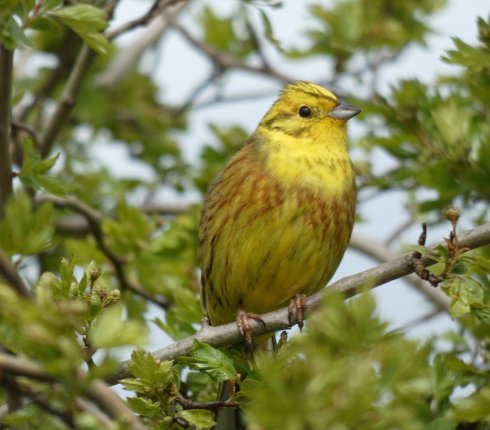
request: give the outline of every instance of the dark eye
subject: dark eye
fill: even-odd
[[[304,118],[306,118],[311,117],[312,113],[311,108],[307,106],[301,106],[299,109],[299,115]]]

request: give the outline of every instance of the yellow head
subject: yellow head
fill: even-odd
[[[286,86],[282,91],[278,99],[272,106],[259,124],[259,128],[281,132],[295,138],[317,139],[321,137],[325,138],[330,133],[342,130],[345,134],[345,122],[360,112],[359,108],[339,102],[338,98],[331,92],[318,85],[303,81],[297,81]]]

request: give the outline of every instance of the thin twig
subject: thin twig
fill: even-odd
[[[4,250],[0,248],[0,273],[3,277],[15,290],[19,295],[27,298],[31,298],[31,293],[29,287],[20,275],[16,267],[12,262],[10,257]]]
[[[83,237],[91,233],[91,229],[86,217],[77,215],[61,216],[56,222],[56,230],[58,234],[74,237]],[[156,214],[165,217],[178,215],[183,213],[187,213],[190,209],[190,204],[184,203],[170,203],[166,204],[146,204],[138,208],[144,213],[150,215],[154,215]],[[42,196],[37,199],[38,204],[42,204],[43,200],[44,200]]]
[[[170,307],[170,303],[163,299],[154,296],[140,286],[129,282],[124,271],[125,259],[119,256],[112,251],[107,244],[103,233],[101,227],[102,222],[104,218],[103,214],[94,209],[82,201],[72,197],[63,198],[52,195],[43,195],[36,200],[38,204],[50,203],[57,207],[66,208],[70,209],[82,215],[87,221],[98,247],[110,261],[114,269],[122,289],[131,291],[166,310]]]
[[[195,88],[185,102],[178,109],[175,113],[175,116],[179,116],[188,110],[192,105],[199,95],[219,78],[222,76],[222,70],[216,69],[207,77],[199,84]]]
[[[146,25],[159,15],[165,11],[165,9],[180,2],[189,0],[156,0],[155,2],[145,14],[138,18],[134,20],[130,21],[111,31],[107,33],[107,37],[110,41],[115,38],[124,33],[134,29],[138,27]]]
[[[236,408],[240,407],[240,403],[236,401],[231,401],[229,400],[225,401],[203,402],[193,401],[186,398],[180,393],[176,393],[176,400],[181,404],[184,409],[199,409],[216,411],[222,408]]]
[[[295,80],[266,64],[262,64],[259,66],[253,66],[246,63],[240,59],[233,56],[228,53],[217,50],[210,46],[203,43],[192,35],[189,31],[178,23],[174,23],[174,26],[188,42],[200,52],[206,55],[216,66],[222,70],[231,69],[239,69],[277,79],[285,83]]]
[[[391,333],[402,332],[406,332],[410,330],[419,325],[429,321],[434,318],[444,313],[440,309],[435,309],[408,323],[402,326],[395,328],[391,331]]]
[[[39,85],[32,91],[30,103],[22,103],[18,108],[14,110],[16,121],[25,122],[27,118],[34,108],[47,99],[59,82],[63,80],[68,75],[70,68],[75,60],[76,53],[80,43],[78,36],[71,31],[67,31],[63,35],[60,41],[60,46],[57,52],[57,66],[49,72]]]
[[[39,149],[40,148],[39,141],[40,140],[37,132],[31,127],[30,127],[26,124],[19,121],[13,121],[15,120],[11,121],[11,125],[13,132],[23,131],[25,132],[30,136],[35,147]]]
[[[343,278],[332,284],[327,288],[309,297],[307,303],[309,309],[315,309],[320,305],[325,295],[331,291],[341,292],[347,297],[351,297],[368,288],[374,288],[414,272],[412,253],[408,253],[387,262],[352,276]],[[155,358],[162,361],[175,359],[180,356],[189,354],[193,348],[193,341],[197,340],[215,347],[227,346],[244,340],[235,322],[215,327],[204,325],[196,334],[153,352]],[[289,321],[290,317],[287,307],[260,316],[261,322],[250,320],[252,334],[256,336],[289,328],[295,321]],[[458,242],[461,248],[475,249],[490,244],[490,222],[468,231],[460,237]],[[122,363],[121,369],[109,382],[115,385],[120,380],[130,376],[127,361]],[[425,257],[420,261],[427,266],[435,263],[432,259]],[[435,249],[437,245],[431,247]]]
[[[43,158],[48,155],[59,133],[67,121],[75,105],[76,98],[79,92],[85,77],[96,55],[94,51],[89,48],[88,45],[83,45],[80,51],[76,61],[72,69],[60,99],[53,114],[49,119],[45,130],[40,140],[41,154]]]
[[[144,55],[148,48],[156,44],[170,27],[170,25],[189,3],[183,3],[171,8],[155,18],[141,34],[136,35],[131,39],[130,43],[118,52],[111,61],[108,67],[97,77],[95,82],[97,86],[107,88],[112,88],[126,75],[128,71],[135,68],[140,58]]]
[[[0,42],[0,220],[3,216],[5,205],[7,200],[13,192],[12,178],[12,161],[10,139],[11,103],[13,72],[13,51],[8,49]]]
[[[414,224],[414,220],[413,218],[409,218],[404,222],[397,227],[388,237],[384,242],[385,245],[388,246],[390,245],[397,239],[410,227]]]

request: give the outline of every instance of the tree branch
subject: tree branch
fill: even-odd
[[[293,80],[292,78],[283,74],[269,65],[263,63],[259,66],[253,66],[246,63],[240,59],[233,56],[228,53],[217,50],[203,43],[192,35],[188,30],[176,22],[174,26],[189,43],[199,51],[205,54],[218,68],[223,70],[228,69],[239,69],[258,74],[263,75],[277,79],[283,82],[289,82]]]
[[[93,380],[87,386],[85,390],[86,395],[94,401],[100,408],[117,421],[121,421],[127,426],[126,428],[133,430],[146,430],[146,426],[143,425],[139,419],[128,407],[124,401],[103,382],[99,380]],[[0,352],[0,369],[10,374],[23,376],[40,381],[51,382],[56,382],[56,377],[45,372],[40,365],[27,359],[18,357]],[[87,377],[84,373],[80,372],[79,379],[83,380]]]
[[[10,138],[11,103],[13,72],[13,51],[8,49],[0,42],[0,220],[3,216],[5,205],[7,200],[13,192],[12,179],[12,164]]]
[[[315,309],[320,305],[325,295],[330,291],[337,291],[343,293],[347,297],[352,297],[365,288],[374,288],[391,281],[413,273],[414,269],[412,262],[412,253],[407,253],[392,260],[370,269],[366,270],[355,275],[343,278],[321,291],[309,297],[307,304],[309,309]],[[180,356],[188,354],[192,350],[194,339],[215,347],[222,347],[244,340],[235,322],[223,325],[214,327],[205,324],[196,334],[158,350],[153,353],[156,359],[163,361],[168,360],[173,360]],[[250,321],[252,333],[255,336],[286,329],[290,327],[288,308],[287,307],[265,314],[261,316],[264,324],[254,320]],[[474,249],[490,244],[490,222],[468,231],[460,236],[458,243],[460,248]],[[120,379],[129,378],[128,361],[122,363],[121,369],[109,382],[115,385]],[[428,266],[435,262],[431,259],[423,256],[421,263]],[[292,321],[293,325],[297,321]]]
[[[180,393],[176,393],[176,400],[181,404],[184,409],[199,409],[216,411],[222,408],[237,408],[240,406],[240,402],[228,400],[224,401],[204,402],[193,401],[186,398]]]
[[[393,258],[397,253],[384,244],[358,234],[354,234],[351,239],[349,246],[354,249],[381,262],[386,262]],[[406,276],[405,280],[408,282],[427,298],[434,305],[440,310],[447,311],[449,308],[450,300],[448,296],[438,288],[434,288],[427,283],[422,281],[419,277],[413,274],[411,274]]]
[[[41,154],[43,158],[48,155],[59,133],[69,117],[75,105],[76,98],[82,85],[84,79],[96,55],[87,45],[83,45],[69,76],[62,94],[53,114],[49,119],[45,130],[40,140]]]
[[[134,29],[138,27],[146,25],[159,15],[165,11],[165,9],[180,2],[189,0],[156,0],[149,10],[142,16],[134,20],[130,21],[111,31],[107,33],[107,37],[110,41],[115,38],[124,33]]]
[[[80,214],[86,219],[99,249],[108,259],[114,268],[116,276],[120,282],[122,290],[129,290],[138,295],[159,306],[164,309],[168,309],[171,304],[167,301],[157,297],[150,293],[140,286],[129,282],[124,271],[125,260],[114,253],[107,245],[101,228],[101,224],[104,218],[103,214],[92,208],[82,201],[72,197],[63,198],[52,195],[43,195],[36,200],[38,204],[50,203],[57,207],[68,208]]]
[[[111,61],[110,65],[95,79],[98,86],[110,88],[117,84],[120,79],[125,76],[129,69],[135,68],[135,66],[148,47],[155,45],[160,39],[180,13],[189,3],[183,3],[174,7],[169,10],[165,10],[164,13],[156,17],[149,25],[141,35],[136,36],[131,40],[130,44],[119,51]],[[109,39],[113,38],[110,32]]]

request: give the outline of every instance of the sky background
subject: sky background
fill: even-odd
[[[435,32],[428,40],[427,47],[413,46],[393,65],[385,68],[381,80],[381,92],[387,92],[392,84],[403,78],[415,78],[425,82],[432,82],[438,74],[456,74],[457,68],[440,61],[445,52],[453,47],[452,37],[458,37],[471,44],[476,42],[476,20],[478,16],[487,17],[490,12],[490,2],[483,0],[451,0],[446,9],[435,15],[429,23]],[[198,161],[198,156],[202,143],[213,141],[208,129],[208,123],[216,123],[224,126],[238,124],[251,133],[260,119],[276,97],[281,85],[272,80],[241,72],[235,72],[223,82],[225,92],[229,95],[262,92],[263,96],[252,101],[229,103],[195,111],[189,119],[190,130],[178,136],[187,160],[194,163]],[[187,98],[211,68],[210,63],[183,40],[178,33],[172,31],[143,61],[143,69],[151,73],[161,88],[161,97],[172,104],[178,104]],[[392,328],[403,327],[432,310],[426,299],[408,287],[402,279],[374,289],[380,316],[390,321]],[[408,218],[400,193],[391,191],[358,206],[364,221],[355,225],[355,232],[381,240],[387,237]],[[304,47],[307,42],[303,32],[308,23],[307,6],[314,3],[330,5],[331,1],[308,1],[284,0],[282,9],[266,10],[274,28],[275,37],[281,41],[285,47]],[[329,79],[326,59],[314,59],[295,63],[284,61],[272,49],[267,52],[274,67],[294,78],[316,82]],[[101,141],[95,150],[100,163],[106,165],[118,175],[129,177],[149,175],[144,168],[130,159],[122,148]],[[332,281],[362,271],[378,263],[349,249]],[[423,337],[455,327],[448,316],[442,315],[429,322],[412,327],[409,332],[412,336]],[[151,3],[139,0],[124,1],[116,13],[114,26],[133,19],[148,9]],[[237,3],[233,0],[210,0],[201,2],[213,6],[215,11],[223,11],[224,16]],[[159,196],[161,203],[173,201],[177,198],[192,202],[199,201],[200,195],[191,192],[181,197],[169,192]],[[402,242],[415,244],[421,228],[415,225],[402,236]],[[149,349],[160,348],[170,341],[162,337],[161,332],[154,331]],[[392,161],[379,152],[376,156],[376,170],[381,171],[387,169]],[[449,224],[447,228],[430,230],[428,243],[440,240],[449,230]],[[197,30],[190,17],[194,11],[193,5],[183,15],[183,22],[194,35]],[[138,30],[126,35],[117,42],[129,46],[144,30]],[[353,119],[349,133],[355,139],[361,131]],[[213,94],[208,90],[199,97],[198,102],[208,100]],[[351,88],[342,88],[346,93]]]

